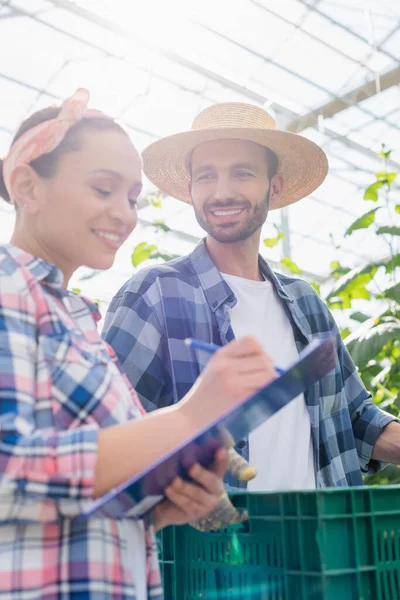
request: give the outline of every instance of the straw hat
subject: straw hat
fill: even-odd
[[[328,169],[327,157],[321,148],[311,141],[299,135],[278,130],[274,120],[263,108],[243,103],[219,103],[211,106],[202,111],[193,122],[191,130],[166,137],[149,145],[143,152],[143,166],[145,174],[160,190],[173,197],[191,203],[189,166],[191,153],[195,147],[204,142],[223,139],[240,139],[254,142],[271,149],[278,158],[278,172],[283,178],[284,184],[282,197],[270,209],[280,208],[295,202],[312,193],[325,179]]]

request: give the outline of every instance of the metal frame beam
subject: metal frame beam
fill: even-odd
[[[359,91],[363,89],[366,85],[372,89],[368,90],[371,96],[373,91],[378,92],[377,87],[376,77],[371,81],[348,93],[341,97],[338,96],[330,90],[322,86],[282,65],[277,61],[265,57],[261,54],[217,31],[210,27],[200,24],[200,27],[222,39],[258,58],[279,68],[293,76],[322,91],[334,99],[327,106],[338,101],[340,105],[347,101],[347,106],[343,106],[341,110],[354,105],[354,103],[365,99]],[[384,80],[385,89],[397,83],[397,68],[379,78]],[[371,117],[371,120],[376,120],[376,116],[373,113],[362,107],[359,107],[360,110]],[[318,119],[318,108],[312,110],[309,114],[316,113]],[[303,116],[299,116],[300,122]],[[400,131],[400,127],[395,126]],[[302,127],[299,131],[306,127]]]
[[[338,47],[336,47],[308,31],[304,30],[299,27],[299,24],[294,23],[280,14],[276,13],[270,8],[269,8],[257,0],[249,0],[253,5],[288,25],[293,27],[295,29],[300,29],[305,36],[333,51],[344,58],[351,61],[360,66],[365,68],[371,72],[373,72],[367,64],[354,58],[343,51]],[[309,9],[314,9],[315,5]]]
[[[400,84],[400,66],[380,76],[380,90],[378,92],[375,78],[352,90],[341,97],[338,97],[331,101],[290,122],[287,126],[288,131],[298,132],[310,127],[314,127],[318,125],[318,118],[321,114],[325,118],[329,118],[351,106],[372,97],[385,90],[393,86]]]
[[[167,53],[168,58],[185,66],[209,79],[237,92],[246,97],[251,101],[261,104],[265,104],[266,98],[259,94],[189,61],[172,53]],[[120,34],[132,40],[132,33],[120,27],[77,6],[68,0],[49,0],[53,4],[80,16],[90,22],[94,22],[109,31]],[[113,56],[117,59],[124,60],[122,56],[110,52],[69,32],[54,26],[12,5],[13,10],[30,18],[34,18],[39,23],[89,46],[102,51],[107,55]],[[331,139],[339,141],[347,146],[372,158],[377,159],[378,153],[325,127],[324,132]],[[278,104],[274,104],[275,111],[280,114],[287,124],[296,120],[301,119],[300,115]],[[195,94],[196,90],[187,90],[175,82],[155,73],[154,76]],[[387,165],[395,169],[400,169],[400,164],[390,159]],[[157,135],[139,130],[139,133],[145,133],[156,140]],[[321,12],[313,6],[303,2],[309,8]],[[137,132],[136,126],[126,125]],[[0,0],[0,4],[5,5],[4,0]],[[146,70],[140,67],[133,65],[140,70]],[[47,91],[42,92],[52,96]],[[163,50],[156,50],[164,54]],[[145,41],[146,46],[150,45]],[[22,84],[15,80],[13,80],[17,83]]]
[[[62,102],[63,98],[46,90],[21,81],[13,78],[0,72],[0,79],[4,79],[18,85],[30,90],[36,92],[40,95],[44,94],[48,96],[57,101]],[[154,133],[147,131],[134,125],[129,123],[130,122],[123,121],[124,125],[129,129],[138,133],[142,135],[145,135],[155,140],[159,138]],[[0,127],[1,129],[11,134],[12,132],[4,127]]]
[[[264,104],[267,99],[263,96],[199,65],[187,59],[172,52],[164,50],[155,44],[146,40],[136,37],[143,45],[163,55],[167,58],[190,69],[219,84],[243,95],[250,100],[259,104]],[[102,27],[107,30],[120,35],[128,39],[132,40],[132,32],[125,28],[113,23],[78,6],[69,0],[49,0],[53,5],[68,11]],[[340,135],[326,127],[324,130],[326,136],[341,142],[353,149],[375,159],[379,158],[378,153],[349,139],[345,136]],[[285,115],[287,121],[293,121],[296,119],[301,119],[301,115],[295,113],[280,105],[274,104],[280,114]],[[318,13],[322,12],[315,6],[311,5],[301,0],[304,5]],[[400,169],[400,165],[392,160],[387,164],[396,169]],[[391,57],[390,53],[385,54]],[[355,34],[358,37],[362,37]]]
[[[303,5],[328,21],[332,24],[337,26],[353,36],[354,37],[370,46],[371,45],[369,40],[363,36],[349,29],[349,26],[343,24],[332,17],[328,15],[316,6],[310,3],[306,0],[296,0]],[[379,51],[386,56],[395,62],[398,62],[398,58],[386,50],[378,46]],[[394,32],[394,29],[384,41],[384,44]]]

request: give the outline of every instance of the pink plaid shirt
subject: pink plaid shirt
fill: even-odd
[[[144,527],[146,561],[131,552],[128,541],[137,523],[130,519],[75,519],[93,500],[94,473],[97,450],[97,434],[100,428],[142,417],[143,409],[109,346],[100,339],[95,325],[99,317],[98,308],[77,295],[62,289],[62,276],[59,269],[12,246],[0,246],[0,598],[10,600],[58,599],[65,598],[80,600],[135,599],[134,561],[146,563],[147,598],[162,599],[162,594],[155,538],[151,527]]]

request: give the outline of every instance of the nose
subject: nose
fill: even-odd
[[[214,193],[214,200],[220,200],[225,201],[234,199],[235,194],[232,188],[230,177],[222,174],[217,177]]]
[[[128,198],[126,195],[121,195],[112,205],[110,208],[110,215],[112,219],[120,225],[122,225],[130,231],[132,231],[136,225],[137,221],[137,212],[135,207],[132,207]]]

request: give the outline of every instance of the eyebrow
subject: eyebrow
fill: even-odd
[[[91,171],[90,170],[90,174],[103,174],[111,176],[120,181],[124,179],[122,175],[114,170],[101,168],[103,169],[95,169]],[[142,182],[137,182],[137,183],[133,185],[131,189],[138,193],[139,195],[142,190],[143,186]]]
[[[112,176],[117,179],[123,179],[123,178],[120,173],[117,172],[109,169],[105,169],[104,168],[100,169],[95,169],[91,171],[90,170],[90,174],[104,174]]]
[[[247,163],[243,162],[245,163],[235,163],[229,167],[230,171],[232,169],[247,169],[256,170],[257,166],[251,163]],[[203,165],[194,170],[192,176],[194,177],[198,175],[199,173],[210,170],[214,170],[216,169],[215,165],[209,164],[207,165]]]

